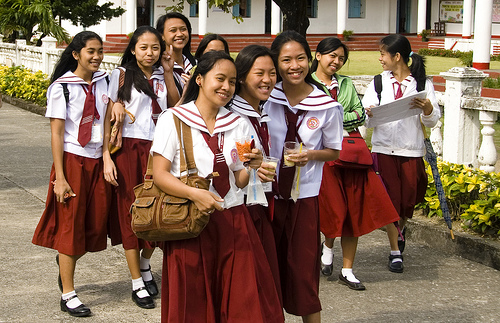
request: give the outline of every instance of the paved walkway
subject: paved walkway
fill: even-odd
[[[0,215],[0,248],[1,252],[0,273],[0,322],[160,322],[159,298],[156,309],[144,310],[135,306],[131,299],[131,282],[121,247],[111,247],[102,252],[84,256],[78,263],[76,274],[76,289],[80,297],[92,310],[94,314],[91,318],[73,318],[59,310],[60,294],[57,285],[57,268],[55,264],[55,251],[32,245],[31,240],[34,229],[44,208],[51,162],[49,121],[45,118],[5,103],[0,110],[0,206],[3,211]],[[367,291],[357,292],[322,276],[320,285],[323,308],[322,314],[323,322],[499,322],[500,318],[500,272],[494,269],[449,253],[444,253],[410,240],[405,251],[405,272],[400,275],[387,271],[388,242],[384,232],[377,230],[361,238],[354,271],[367,287]],[[161,279],[161,250],[153,254],[152,267],[157,281]],[[334,261],[336,273],[340,270],[341,259],[338,255]],[[287,315],[287,322],[301,322],[298,318]],[[335,247],[336,254],[340,255],[339,245],[337,241]]]

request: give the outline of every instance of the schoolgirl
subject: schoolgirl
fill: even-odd
[[[104,175],[107,181],[115,186],[114,206],[110,215],[110,235],[113,245],[121,243],[125,251],[125,255],[132,278],[132,298],[139,307],[146,308],[154,308],[155,304],[151,296],[155,296],[159,293],[151,272],[150,259],[154,249],[154,245],[137,238],[131,228],[131,217],[129,209],[135,198],[133,188],[142,182],[147,168],[147,161],[155,129],[155,125],[159,114],[167,108],[167,95],[169,91],[176,92],[172,71],[173,61],[165,52],[165,46],[158,31],[150,26],[141,26],[134,33],[122,57],[121,66],[112,72],[109,89],[109,112],[106,116],[105,129],[109,132],[112,109],[125,107],[134,117],[135,121],[130,120],[130,116],[125,117],[122,127],[122,147],[112,158],[108,150],[109,135],[105,136],[104,143]],[[121,86],[119,78],[123,78]]]
[[[189,79],[190,75],[190,71],[196,63],[194,58],[191,53],[191,40],[192,28],[188,18],[180,13],[174,12],[170,12],[159,17],[157,21],[156,29],[160,32],[167,47],[171,46],[173,47],[173,51],[172,55],[174,60],[174,74],[177,85],[179,91],[179,95],[182,95],[182,90],[184,86]]]
[[[358,237],[398,220],[399,216],[393,207],[390,199],[386,192],[382,183],[372,168],[346,168],[332,162],[327,162],[323,168],[323,175],[319,197],[321,230],[326,239],[322,247],[321,266],[323,275],[331,276],[333,267],[333,245],[335,237],[341,237],[343,264],[339,277],[339,282],[355,290],[364,290],[365,286],[355,277],[352,270],[358,242]],[[312,75],[314,79],[322,83],[326,88],[326,92],[336,99],[344,108],[343,126],[345,131],[344,136],[351,132],[356,131],[359,126],[363,125],[366,117],[364,110],[351,79],[338,73],[348,58],[348,47],[335,37],[330,37],[322,40],[317,46],[315,59],[312,64],[311,70],[315,71]]]
[[[281,159],[278,171],[278,184],[279,198],[275,199],[273,224],[280,268],[283,301],[285,310],[292,314],[302,316],[303,322],[319,322],[321,306],[318,295],[320,266],[320,245],[318,197],[324,161],[336,160],[342,143],[342,106],[321,90],[322,86],[312,79],[309,69],[309,63],[312,58],[310,49],[305,38],[294,31],[284,31],[272,43],[271,49],[278,59],[278,81],[264,107],[272,122],[268,123],[271,142],[270,155]],[[292,185],[297,187],[293,180],[296,167],[284,167],[283,150],[285,141],[302,142],[303,152],[288,155],[288,161],[301,168],[299,182],[299,194],[296,203],[290,198]]]
[[[229,105],[230,110],[245,119],[252,125],[250,132],[256,143],[256,147],[260,149],[266,157],[270,155],[270,143],[267,123],[271,121],[262,108],[263,103],[268,99],[276,83],[277,78],[276,65],[271,51],[266,47],[259,45],[249,45],[241,50],[236,58],[235,63],[237,71],[236,93]],[[281,292],[279,272],[274,237],[270,221],[270,215],[267,208],[260,205],[247,206],[255,225],[268,259],[280,298]],[[263,162],[258,174],[262,174],[260,178],[262,182],[268,183],[269,193],[270,197],[272,179],[275,175],[275,171],[269,171],[274,167]]]
[[[412,52],[410,44],[407,38],[398,34],[385,36],[380,42],[380,62],[384,71],[381,75],[382,90],[379,99],[373,80],[369,85],[362,101],[368,117],[365,125],[370,128],[371,107],[392,102],[402,97],[406,97],[421,91],[425,91],[426,99],[413,99],[413,107],[423,110],[421,114],[403,119],[375,126],[372,137],[372,152],[376,153],[378,161],[378,169],[394,206],[400,217],[399,226],[403,231],[404,236],[406,220],[412,217],[415,205],[423,200],[427,185],[427,176],[422,158],[425,154],[424,137],[421,124],[427,127],[434,127],[441,115],[434,92],[432,81],[426,78],[423,58],[419,55]],[[393,272],[403,272],[403,258],[401,253],[404,249],[404,239],[398,247],[398,230],[391,225],[387,225],[387,231],[391,247],[391,253],[389,259],[389,270]],[[411,66],[408,65],[411,57]]]
[[[34,233],[32,243],[59,251],[56,260],[59,266],[59,287],[62,293],[60,304],[61,309],[73,316],[91,316],[91,310],[81,302],[76,294],[74,286],[74,274],[77,260],[87,252],[94,252],[104,250],[107,244],[106,230],[110,201],[110,187],[103,178],[102,140],[104,117],[108,103],[106,73],[98,70],[103,57],[103,44],[101,38],[95,32],[86,31],[76,34],[72,41],[63,52],[54,70],[47,93],[47,108],[46,117],[50,118],[53,163],[50,176],[50,181],[45,210]]]
[[[201,40],[195,53],[194,57],[195,61],[199,60],[202,54],[211,51],[223,51],[228,54],[230,54],[229,47],[227,42],[221,35],[217,34],[208,34]]]
[[[201,211],[211,215],[209,223],[197,238],[166,242],[164,248],[162,287],[162,322],[283,322],[284,318],[268,263],[251,218],[243,202],[243,194],[237,189],[248,185],[249,174],[236,154],[235,141],[237,137],[249,134],[251,125],[239,116],[223,108],[233,96],[236,79],[236,68],[230,56],[222,52],[213,51],[202,56],[194,73],[187,86],[185,99],[180,106],[169,109],[160,116],[152,148],[153,158],[153,177],[156,184],[165,192],[192,200]],[[199,176],[204,177],[216,170],[219,174],[218,180],[212,182],[209,191],[187,186],[178,180],[180,157],[174,115],[189,126],[192,133],[194,156]],[[259,168],[262,156],[259,150],[255,149],[247,157],[251,158],[250,167]]]

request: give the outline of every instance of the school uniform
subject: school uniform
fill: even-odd
[[[319,197],[319,206],[321,231],[327,239],[345,236],[350,237],[358,237],[398,220],[399,216],[386,192],[382,182],[371,167],[364,169],[345,168],[337,165],[333,162],[328,162],[324,165]],[[345,136],[351,131],[364,124],[366,116],[351,79],[345,76],[334,74],[331,83],[325,86],[328,92],[335,94],[337,101],[343,105],[344,109],[343,127]],[[320,82],[315,73],[313,73],[313,78]]]
[[[318,295],[320,266],[319,259],[320,250],[318,197],[324,161],[309,161],[301,170],[299,183],[300,193],[296,204],[291,199],[275,198],[273,226],[278,253],[278,258],[280,267],[284,308],[289,313],[301,316],[311,314],[322,310]],[[342,142],[342,106],[322,91],[313,86],[313,91],[297,105],[292,107],[289,103],[280,81],[276,85],[264,107],[272,122],[268,124],[271,141],[270,155],[281,159],[277,171],[278,184],[280,184],[280,166],[282,162],[283,148],[289,125],[286,110],[299,114],[297,121],[297,133],[306,149],[317,150],[328,148],[340,151]],[[282,196],[286,196],[288,192],[278,192]]]
[[[431,128],[437,123],[441,115],[434,92],[432,81],[427,78],[424,91],[434,107],[432,113],[427,116],[422,114],[391,122],[374,127],[372,138],[372,152],[377,153],[378,169],[393,203],[400,216],[408,218],[412,218],[414,206],[423,200],[427,186],[427,176],[422,158],[425,154],[424,138],[421,126],[421,122],[427,127]],[[410,75],[400,83],[396,80],[391,71],[383,71],[382,76],[382,88],[380,104],[372,81],[366,91],[362,102],[364,107],[376,106],[394,101],[399,96],[405,97],[417,93],[417,81]],[[370,118],[367,118],[366,126],[370,128]]]
[[[65,120],[63,164],[66,179],[76,196],[69,198],[65,204],[57,202],[52,182],[56,179],[54,165],[52,166],[45,210],[34,233],[32,241],[34,244],[54,249],[66,255],[81,255],[87,252],[105,250],[107,237],[106,230],[110,201],[110,188],[103,175],[102,142],[103,125],[108,100],[107,89],[106,72],[94,72],[91,85],[69,71],[50,85],[47,91],[47,106],[46,117]],[[91,116],[85,117],[91,124],[90,136],[87,143],[83,147],[80,143],[79,131],[88,90],[95,96],[95,108]],[[62,84],[67,84],[69,99],[67,104]]]
[[[165,242],[164,247],[164,258],[162,274],[162,322],[280,322],[284,320],[278,296],[266,257],[249,213],[243,203],[243,194],[236,186],[233,172],[244,169],[243,163],[239,160],[235,145],[236,137],[249,134],[250,126],[241,117],[221,107],[217,115],[213,136],[218,135],[218,146],[224,156],[229,172],[229,190],[224,197],[224,211],[214,211],[208,224],[197,238]],[[199,176],[205,177],[214,170],[214,154],[204,138],[209,132],[193,101],[181,106],[172,108],[161,114],[151,151],[160,154],[171,162],[171,172],[175,177],[180,177],[180,154],[177,133],[172,114],[174,114],[191,127],[194,155]],[[220,195],[211,183],[210,191]]]
[[[250,124],[250,134],[255,141],[255,147],[261,150],[263,155],[268,156],[270,144],[269,135],[267,124],[272,121],[267,114],[262,110],[262,114],[258,113],[247,101],[238,95],[235,95],[229,107],[232,112],[240,116]],[[281,288],[278,264],[274,236],[271,224],[271,219],[268,208],[261,205],[246,206],[252,218],[267,257],[274,279],[279,296],[281,300]],[[262,185],[268,188],[266,195],[270,207],[272,207],[273,197],[271,191],[271,182]]]
[[[136,237],[131,228],[130,206],[135,199],[133,188],[143,182],[152,141],[154,136],[155,124],[159,114],[153,113],[153,99],[132,86],[130,101],[124,102],[125,108],[135,116],[135,122],[131,123],[130,117],[126,114],[122,130],[122,148],[112,156],[117,170],[117,181],[119,185],[114,188],[113,204],[111,209],[109,234],[113,245],[123,244],[124,249],[142,249],[151,245]],[[153,90],[158,97],[156,100],[161,110],[165,110],[167,106],[167,90],[164,79],[163,70],[158,68],[153,70],[151,77]],[[121,67],[112,71],[109,89],[109,97],[114,102],[118,102],[118,96],[120,69],[126,70]]]
[[[185,74],[190,75],[190,72],[193,67],[192,63],[191,62],[187,57],[183,55],[183,62],[184,68],[181,66],[176,62],[174,62],[173,71],[175,73],[173,73],[176,83],[181,86],[181,90],[184,86],[184,81],[181,74]]]

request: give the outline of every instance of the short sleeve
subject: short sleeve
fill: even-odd
[[[61,119],[66,120],[67,112],[67,104],[66,99],[64,96],[64,92],[63,87],[61,83],[53,83],[49,88],[47,92],[47,107],[45,117],[50,118]]]
[[[118,98],[119,80],[120,73],[120,69],[118,68],[114,70],[113,69],[110,79],[110,81],[108,89],[108,96],[113,102],[117,102]]]
[[[324,147],[336,150],[342,150],[343,130],[343,110],[342,106],[338,105],[337,107],[326,110],[326,117],[327,121],[325,125],[322,130],[323,145]]]
[[[173,118],[173,114],[167,110],[159,116],[154,135],[154,139],[152,144],[151,151],[159,154],[173,163],[177,152],[179,148],[176,127]]]

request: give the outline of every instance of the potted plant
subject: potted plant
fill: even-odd
[[[345,41],[349,41],[353,34],[353,31],[351,30],[344,30],[342,34],[343,34],[343,38]]]
[[[424,29],[419,33],[419,35],[422,39],[423,42],[427,42],[429,40],[430,30]]]

